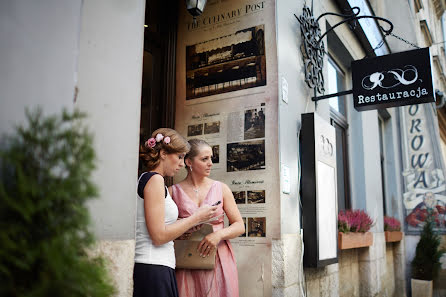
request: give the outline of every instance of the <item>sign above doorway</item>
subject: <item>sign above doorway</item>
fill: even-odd
[[[435,102],[434,90],[432,80],[432,74],[430,54],[429,48],[423,48],[399,53],[354,61],[352,63],[352,74],[354,106],[356,110],[361,111],[382,108],[401,106],[423,103]]]

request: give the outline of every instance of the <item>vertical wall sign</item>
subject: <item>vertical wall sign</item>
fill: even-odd
[[[314,113],[302,114],[302,130],[301,134],[302,160],[302,196],[304,240],[305,244],[304,265],[308,267],[321,267],[338,262],[337,251],[337,206],[336,143],[335,129],[330,124]]]
[[[352,61],[353,96],[355,109],[359,111],[423,103],[434,102],[435,100],[432,81],[431,62],[429,48],[424,48],[404,52],[367,59]]]
[[[433,215],[435,222],[435,228],[442,233],[446,233],[446,223],[445,219],[446,211],[446,186],[444,174],[445,170],[442,157],[439,140],[438,125],[434,111],[432,106],[424,104],[405,107],[400,109],[403,153],[403,170],[402,174],[404,179],[403,200],[406,224],[406,233],[418,234],[422,229],[425,221],[429,214]]]
[[[176,100],[175,129],[188,139],[199,138],[208,142],[212,148],[213,166],[210,177],[228,185],[232,192],[245,225],[245,232],[237,238],[231,239],[232,249],[237,262],[240,297],[272,296],[272,239],[280,237],[280,203],[280,169],[277,126],[278,120],[278,100],[277,65],[275,0],[226,0],[224,1],[208,1],[204,13],[193,22],[185,7],[184,1],[178,1],[179,11],[176,56]],[[175,178],[175,182],[181,181],[187,173],[183,169]],[[230,223],[225,217],[225,227]]]

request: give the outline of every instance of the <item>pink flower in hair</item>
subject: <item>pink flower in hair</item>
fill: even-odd
[[[155,138],[151,138],[147,140],[145,144],[146,147],[150,147],[151,148],[155,147],[156,143],[156,142]]]
[[[169,144],[171,140],[170,137],[166,136],[164,139],[164,143],[166,144]]]
[[[164,136],[162,135],[164,134],[158,133],[155,138],[156,140],[156,142],[161,142],[159,141],[163,140]]]

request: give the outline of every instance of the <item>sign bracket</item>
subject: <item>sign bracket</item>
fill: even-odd
[[[384,18],[371,15],[360,15],[360,7],[353,7],[350,14],[341,14],[329,12],[323,13],[319,17],[315,18],[313,14],[313,9],[308,8],[304,3],[303,11],[300,16],[294,15],[299,23],[300,27],[302,42],[301,48],[302,56],[305,67],[305,81],[309,87],[315,89],[319,94],[323,94],[325,90],[323,72],[324,56],[326,52],[323,39],[328,33],[344,23],[349,23],[352,25],[356,25],[356,21],[366,18],[373,19],[375,20],[379,29],[385,34],[383,40],[378,44],[376,48],[381,47],[384,43],[385,36],[391,34],[393,30],[393,23]],[[344,19],[331,27],[323,35],[318,22],[322,18],[330,15],[337,16]],[[387,30],[381,26],[379,22],[385,22],[390,27]]]
[[[319,96],[315,96],[310,99],[315,102],[316,102],[320,100],[326,99],[334,97],[342,96],[350,94],[354,93],[353,92],[353,90],[345,90],[347,91],[343,91],[335,93]]]

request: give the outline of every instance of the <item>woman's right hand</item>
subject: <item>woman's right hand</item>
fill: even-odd
[[[197,219],[198,223],[204,222],[209,220],[216,216],[217,214],[217,210],[218,206],[203,205],[193,214]]]

